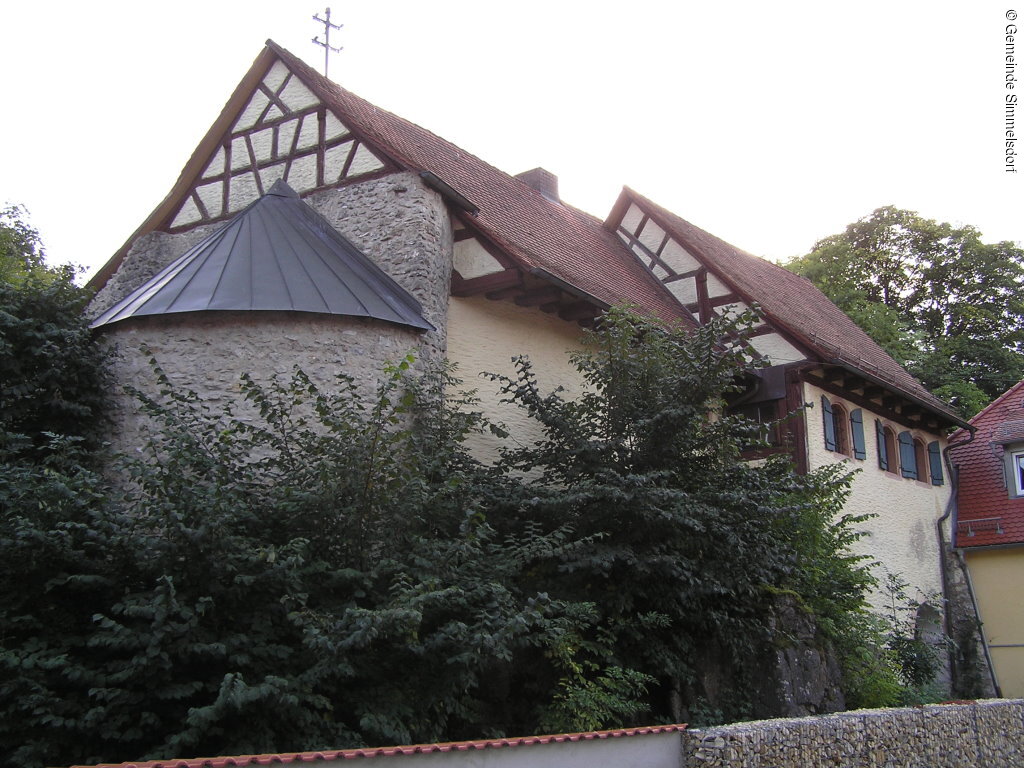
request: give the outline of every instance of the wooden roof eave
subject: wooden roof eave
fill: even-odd
[[[847,361],[837,358],[823,360],[825,365],[841,369],[871,384],[895,395],[899,398],[936,417],[940,425],[944,423],[951,426],[974,431],[974,427],[969,423],[950,411],[938,408],[933,404],[913,395],[894,384],[868,372]]]
[[[170,192],[119,249],[87,283],[87,287],[95,291],[102,288],[119,267],[132,244],[139,238],[160,228],[175,211],[201,174],[221,143],[224,136],[234,123],[240,110],[246,105],[253,90],[257,87],[278,57],[269,47],[265,47],[258,55],[229,98],[218,117],[198,145],[185,165]]]

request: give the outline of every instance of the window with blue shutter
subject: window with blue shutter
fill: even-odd
[[[941,453],[938,441],[932,441],[927,447],[931,480],[932,485],[939,486],[944,485],[944,480],[942,468],[942,460]]]
[[[918,479],[915,451],[913,439],[909,430],[899,433],[898,437],[901,471],[902,476],[906,478]]]
[[[824,440],[826,449],[832,451],[837,451],[836,428],[833,411],[831,404],[827,397],[823,396],[821,398],[823,414]]]
[[[890,458],[886,441],[885,429],[881,421],[877,419],[875,420],[876,434],[876,442],[878,457],[878,463],[880,468],[886,471],[890,471]]]
[[[850,418],[854,458],[862,460],[866,458],[866,448],[862,413],[861,409],[855,409],[850,414]]]

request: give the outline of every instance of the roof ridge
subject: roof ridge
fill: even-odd
[[[644,195],[638,192],[627,185],[624,185],[623,189],[633,196],[639,199],[653,207],[681,221],[694,229],[726,246],[739,254],[760,260],[765,263],[784,269],[779,265],[763,257],[746,250],[735,245],[693,223],[687,219],[673,212]]]
[[[970,421],[972,425],[997,407],[1002,405],[1005,401],[1024,386],[1024,378],[1022,380],[1013,385],[989,404],[975,415]]]
[[[956,424],[966,424],[949,406],[935,395],[899,363],[807,278],[796,274],[784,266],[744,250],[707,231],[626,186],[623,194],[659,219],[662,227],[673,234],[723,281],[747,301],[759,303],[767,320],[790,335],[824,363],[836,362],[849,365],[893,388]],[[856,352],[852,354],[847,351],[851,346]]]
[[[435,139],[452,147],[462,154],[466,155],[532,190],[533,188],[523,182],[514,175],[500,169],[472,152],[467,150],[427,128],[386,108],[381,107],[362,96],[319,73],[311,66],[297,56],[270,39],[266,42],[273,52],[288,60],[289,65],[293,62],[299,64],[328,87],[336,90],[345,98],[351,98],[363,103],[367,107],[379,113],[383,113],[391,118],[428,134]],[[418,163],[410,162],[409,164],[419,167]]]

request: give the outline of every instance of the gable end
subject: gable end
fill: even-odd
[[[173,232],[224,219],[237,213],[267,192],[276,181],[283,181],[302,195],[392,169],[385,157],[367,145],[318,98],[286,64],[277,58],[251,91],[229,128],[221,135],[215,149],[206,159],[198,176],[165,221],[166,228]]]

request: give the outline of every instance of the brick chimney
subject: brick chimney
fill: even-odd
[[[558,191],[558,180],[557,176],[544,168],[538,167],[515,175],[515,177],[534,189],[551,202],[560,203]]]

